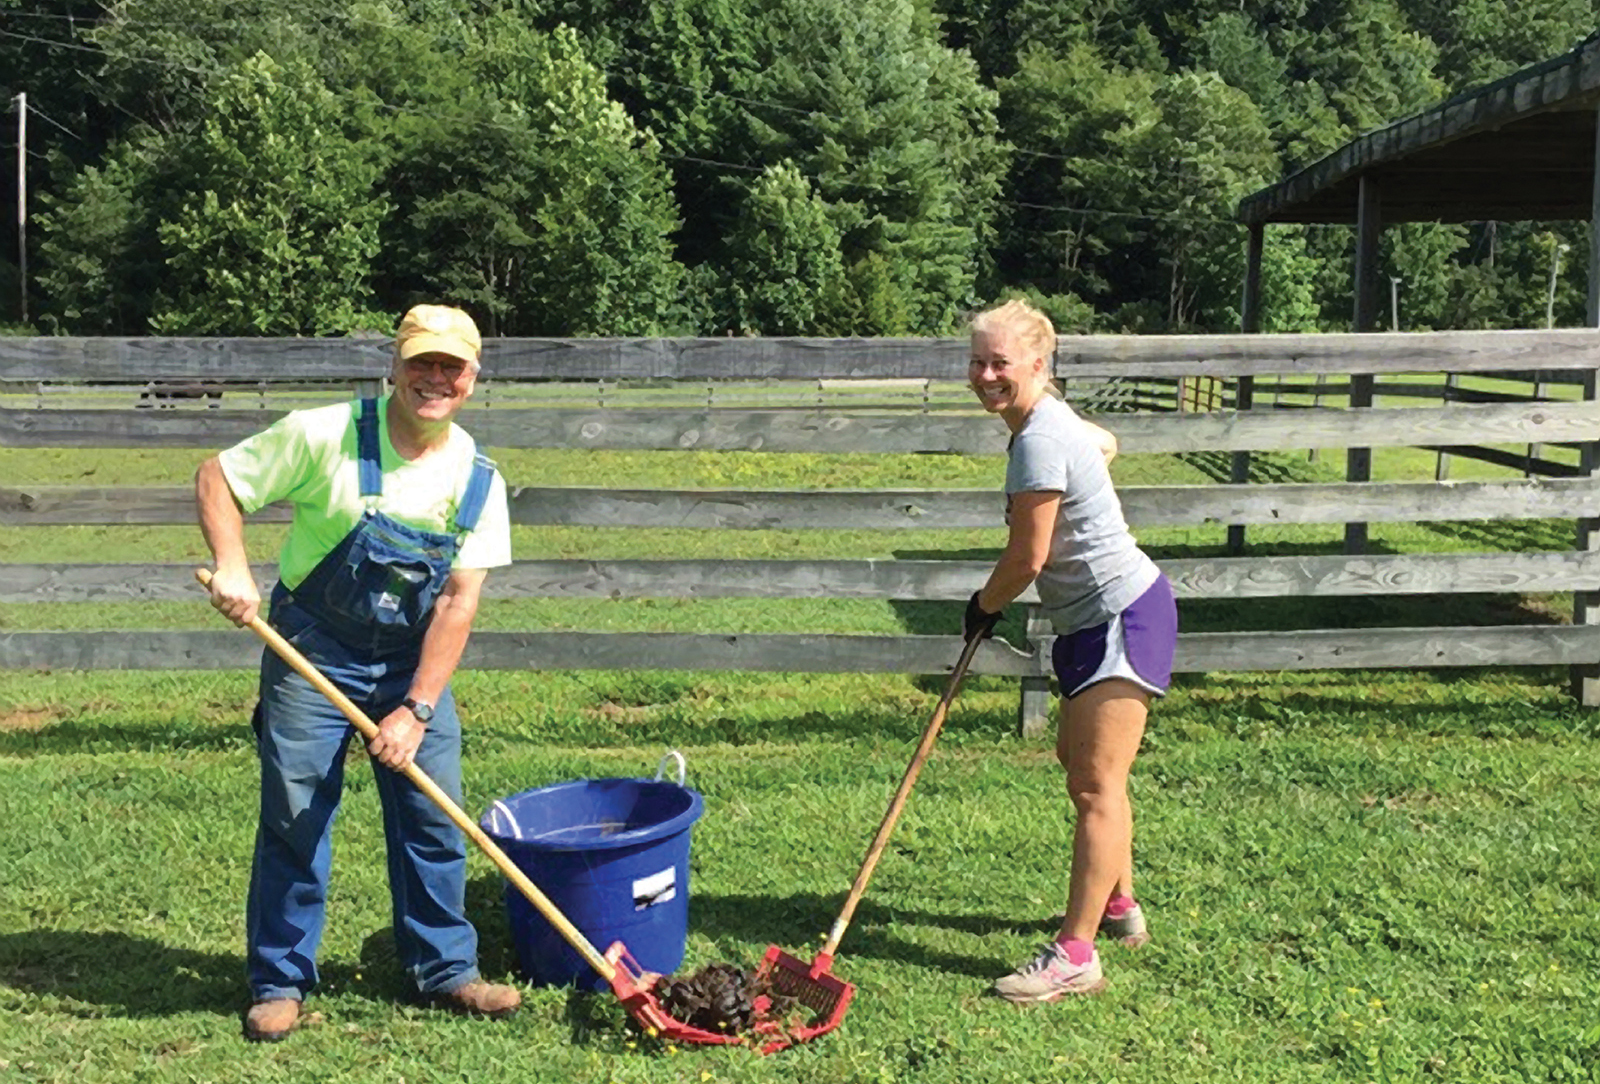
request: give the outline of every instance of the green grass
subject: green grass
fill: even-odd
[[[1600,1051],[1590,1009],[1600,991],[1600,874],[1593,847],[1600,766],[1594,719],[1563,698],[1557,673],[1188,679],[1158,713],[1136,775],[1142,883],[1157,941],[1141,952],[1106,949],[1112,992],[1096,1001],[1021,1011],[984,995],[985,983],[1029,953],[1061,899],[1067,836],[1059,774],[1043,746],[1010,737],[1013,691],[985,681],[963,695],[842,948],[837,970],[861,990],[839,1032],[766,1061],[739,1050],[668,1050],[632,1035],[612,999],[529,989],[529,1010],[505,1024],[458,1021],[409,1006],[392,958],[376,805],[365,768],[350,773],[315,1025],[270,1051],[241,1044],[240,921],[252,827],[254,770],[246,729],[247,675],[48,675],[6,683],[0,695],[4,882],[0,890],[0,1070],[22,1080],[436,1079],[821,1081],[1112,1080],[1581,1080]],[[769,942],[808,955],[833,916],[934,697],[915,679],[688,674],[463,675],[470,810],[527,787],[569,778],[650,773],[663,748],[684,748],[707,807],[693,837],[689,965],[753,961]],[[495,871],[475,858],[470,897],[489,973],[509,977],[515,968]]]
[[[836,968],[859,992],[838,1032],[769,1059],[738,1049],[670,1049],[630,1032],[613,998],[530,988],[524,1013],[499,1024],[461,1020],[411,1006],[393,958],[378,809],[368,769],[353,762],[337,836],[333,894],[312,1023],[277,1048],[241,1042],[243,897],[254,825],[255,769],[247,720],[254,684],[250,673],[2,673],[0,684],[0,1082],[350,1081],[867,1082],[1556,1081],[1594,1080],[1600,1060],[1600,858],[1600,717],[1574,705],[1561,670],[1185,675],[1156,711],[1135,775],[1140,886],[1156,939],[1144,950],[1105,949],[1111,991],[1100,999],[1022,1011],[984,994],[989,981],[1031,953],[1063,901],[1069,833],[1061,775],[1046,744],[1014,737],[1015,683],[979,678],[964,690],[841,949]],[[707,810],[694,830],[687,968],[721,960],[749,964],[772,942],[809,957],[832,920],[940,689],[935,680],[898,676],[699,672],[462,673],[456,683],[466,722],[467,808],[476,816],[495,798],[566,778],[651,774],[665,748],[683,749]],[[999,486],[998,459],[517,453],[501,458],[520,484]],[[486,605],[483,627],[949,630],[954,606],[719,602],[517,602]],[[518,531],[519,556],[970,556],[996,553],[999,532]],[[1186,628],[1559,618],[1564,600],[1394,600],[1329,600],[1324,608],[1184,604]],[[188,528],[0,531],[6,561],[200,560],[205,552]],[[167,451],[95,457],[0,451],[9,484],[178,484],[196,457]],[[1570,523],[1374,525],[1375,547],[1395,552],[1568,547]],[[199,599],[193,605],[0,607],[0,628],[212,627],[217,620]],[[487,973],[518,982],[497,871],[475,854],[468,897]],[[1213,463],[1130,456],[1116,464],[1123,484],[1208,481]],[[1251,529],[1258,552],[1336,552],[1339,527]],[[1223,531],[1148,531],[1145,542],[1167,556],[1219,553]],[[1338,460],[1263,456],[1259,469],[1283,481],[1337,477]],[[1426,476],[1432,457],[1378,456],[1382,477]],[[272,552],[273,531],[253,532],[258,557]]]

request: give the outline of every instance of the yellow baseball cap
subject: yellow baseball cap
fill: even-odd
[[[467,313],[460,309],[448,306],[422,304],[412,307],[402,318],[395,339],[398,357],[402,360],[426,353],[443,353],[473,364],[478,363],[481,350],[481,336],[475,323]]]

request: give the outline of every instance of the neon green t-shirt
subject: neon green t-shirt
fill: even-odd
[[[219,459],[228,484],[246,515],[279,500],[293,503],[293,521],[280,556],[280,578],[292,590],[354,528],[368,505],[361,495],[355,419],[359,401],[291,412],[267,429],[222,452]],[[477,444],[464,430],[452,423],[446,446],[418,461],[406,461],[392,448],[387,424],[388,396],[378,399],[380,462],[384,482],[375,507],[402,524],[448,535],[455,532],[455,514],[467,486]],[[462,541],[452,567],[456,569],[487,569],[512,563],[506,485],[496,470],[478,525]]]

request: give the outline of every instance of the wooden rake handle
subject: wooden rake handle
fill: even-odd
[[[849,924],[886,846],[923,765],[929,755],[964,676],[983,638],[975,635],[967,642],[948,680],[942,696],[924,731],[918,746],[871,844],[840,913],[830,929],[827,941],[820,951],[819,960],[832,958]]]
[[[494,841],[424,772],[413,763],[399,771],[441,809],[484,852],[540,913],[586,961],[610,983],[618,971],[516,865]],[[335,705],[369,742],[378,736],[378,728],[365,713],[280,634],[257,616],[247,624],[278,656]],[[208,588],[213,577],[209,569],[195,569],[195,578]]]

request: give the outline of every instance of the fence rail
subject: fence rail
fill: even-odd
[[[1004,452],[1006,433],[993,419],[984,416],[879,408],[871,413],[823,407],[802,410],[630,408],[552,408],[481,408],[464,411],[461,420],[485,446],[503,448],[584,448],[600,450],[687,450],[801,452],[823,448],[835,452],[997,454]],[[1256,451],[1363,446],[1374,447],[1480,443],[1573,442],[1587,440],[1600,422],[1600,402],[1457,403],[1441,408],[1309,408],[1288,412],[1275,411],[1117,414],[1116,426],[1119,443],[1126,452]],[[170,410],[54,408],[0,413],[0,447],[214,448],[242,439],[282,416],[283,410]]]

